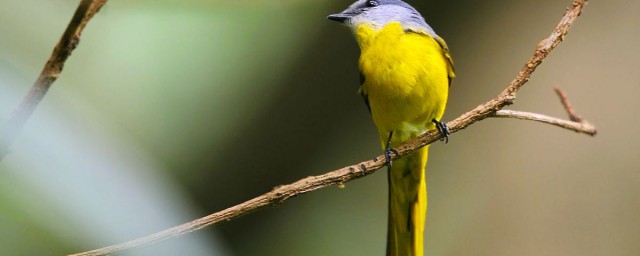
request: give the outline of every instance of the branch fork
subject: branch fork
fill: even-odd
[[[563,90],[557,87],[554,88],[554,89],[567,113],[569,117],[569,120],[565,120],[540,114],[528,112],[509,110],[498,110],[491,116],[498,118],[511,118],[541,122],[553,125],[580,133],[583,133],[594,137],[597,133],[597,130],[595,126],[576,114]]]

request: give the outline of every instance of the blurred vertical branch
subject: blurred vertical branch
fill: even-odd
[[[100,9],[108,0],[82,0],[75,12],[70,22],[53,51],[49,59],[31,89],[12,113],[9,118],[0,131],[0,161],[8,154],[10,148],[16,139],[26,123],[44,97],[51,86],[59,76],[62,71],[65,62],[79,43],[81,34],[83,30],[89,21]]]
[[[80,256],[89,256],[106,255],[144,246],[182,235],[225,221],[231,220],[269,206],[275,206],[293,197],[309,192],[334,185],[339,185],[354,179],[366,176],[383,167],[386,163],[385,157],[381,155],[371,160],[348,166],[321,175],[308,177],[287,185],[279,186],[269,192],[242,203],[198,219],[143,237],[129,241],[73,255]],[[472,124],[490,117],[500,117],[532,120],[557,125],[564,128],[592,135],[595,135],[595,127],[585,125],[587,121],[568,121],[541,115],[530,117],[523,112],[511,111],[500,111],[506,106],[512,104],[518,90],[529,81],[531,75],[542,62],[557,45],[562,42],[572,24],[580,14],[587,0],[574,0],[550,36],[539,43],[533,55],[506,89],[495,98],[478,106],[474,109],[465,113],[451,122],[447,123],[452,133],[462,130]],[[438,131],[432,130],[396,148],[398,153],[392,156],[393,160],[407,155],[418,149],[444,137]]]

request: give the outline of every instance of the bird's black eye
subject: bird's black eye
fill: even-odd
[[[379,5],[378,1],[372,0],[368,1],[367,2],[367,7],[375,7]]]

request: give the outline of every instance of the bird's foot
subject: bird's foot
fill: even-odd
[[[448,127],[445,122],[441,122],[435,119],[432,120],[432,121],[435,125],[438,131],[444,136],[441,140],[441,141],[445,141],[445,143],[448,143],[450,132]]]
[[[391,147],[387,144],[387,145],[384,150],[385,164],[387,166],[392,166],[392,153],[396,155],[399,155],[398,151]]]
[[[390,131],[389,137],[384,150],[385,164],[386,166],[391,167],[392,165],[392,158],[391,154],[399,155],[398,151],[391,147],[390,145],[391,139],[393,135],[393,130],[391,133]]]

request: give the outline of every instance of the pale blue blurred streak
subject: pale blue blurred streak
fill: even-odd
[[[143,236],[183,222],[196,216],[194,208],[180,187],[175,184],[164,174],[165,170],[135,145],[126,140],[127,136],[123,134],[91,106],[90,102],[84,102],[81,97],[61,90],[58,97],[53,97],[41,108],[30,122],[13,148],[13,152],[2,162],[1,173],[3,184],[1,193],[16,203],[11,211],[19,211],[31,222],[67,245],[98,247]],[[180,251],[200,252],[203,256],[226,251],[215,237],[186,236],[180,244]],[[3,95],[0,108],[9,110],[13,107],[6,98],[19,98],[20,94],[3,85],[0,89]],[[4,252],[25,246],[19,243],[33,243],[28,241],[17,241],[2,246]],[[2,85],[6,82],[26,83],[26,81],[12,81],[3,76]],[[75,98],[74,102],[64,102],[64,98]],[[58,86],[69,86],[61,82]],[[8,223],[13,222],[9,216]]]

